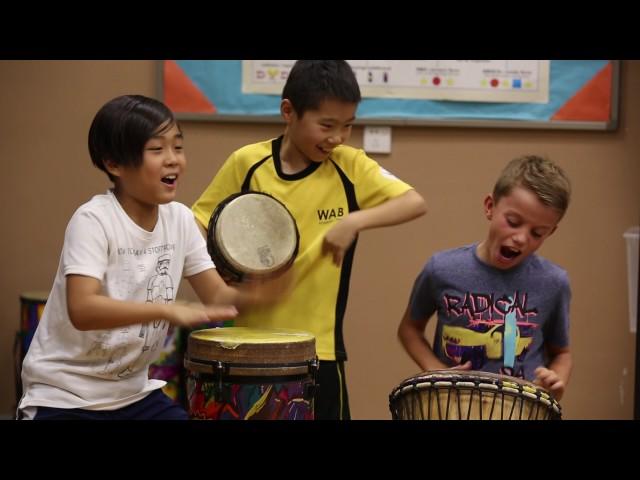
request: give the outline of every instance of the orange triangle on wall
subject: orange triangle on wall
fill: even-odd
[[[610,62],[601,70],[581,89],[559,109],[555,113],[551,120],[601,121],[610,121],[611,95],[612,65]]]
[[[180,66],[173,60],[166,60],[164,63],[164,101],[169,108],[175,113],[216,113],[216,108],[184,72]]]

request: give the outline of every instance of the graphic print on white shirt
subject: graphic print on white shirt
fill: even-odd
[[[129,327],[124,327],[117,331],[105,331],[101,333],[96,341],[95,340],[87,354],[88,357],[95,357],[100,363],[100,367],[98,370],[99,375],[108,378],[112,378],[116,376],[122,378],[131,374],[131,367],[122,367],[122,359],[126,356],[128,342],[127,341]]]
[[[172,303],[174,299],[173,296],[173,280],[169,274],[169,266],[171,263],[171,256],[167,254],[159,256],[156,265],[156,270],[157,274],[150,278],[147,284],[147,298],[146,303]],[[149,323],[141,325],[139,337],[144,339],[144,346],[141,348],[143,353],[150,349],[153,353],[158,347],[158,339],[157,335],[153,335],[155,342],[150,346]],[[160,328],[161,330],[168,325],[167,320],[153,320],[152,325],[154,330]]]

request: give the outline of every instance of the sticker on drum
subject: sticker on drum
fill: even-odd
[[[229,196],[216,207],[209,221],[207,239],[207,249],[219,272],[223,278],[241,282],[245,278],[275,275],[289,268],[297,256],[299,245],[299,234],[295,220],[284,204],[266,193],[249,191]]]

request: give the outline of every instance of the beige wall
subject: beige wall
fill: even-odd
[[[345,324],[345,337],[350,358],[347,367],[352,413],[355,419],[387,419],[389,391],[418,370],[403,352],[394,334],[414,279],[424,262],[435,251],[482,239],[487,226],[482,213],[482,198],[491,188],[500,168],[512,157],[526,153],[544,154],[560,163],[572,178],[575,194],[569,211],[560,228],[539,252],[568,269],[573,290],[571,339],[576,369],[563,404],[566,419],[630,419],[633,414],[635,339],[628,327],[625,248],[622,234],[629,226],[640,223],[640,61],[623,62],[620,128],[616,132],[560,131],[409,127],[393,127],[393,154],[375,157],[387,168],[410,183],[427,198],[431,212],[411,224],[363,233],[358,245]],[[156,94],[154,61],[0,61],[0,154],[5,182],[0,194],[3,262],[0,295],[0,414],[9,413],[15,404],[12,351],[14,335],[19,325],[19,293],[50,288],[58,263],[65,227],[73,211],[92,195],[109,187],[106,176],[91,165],[86,148],[87,129],[97,109],[107,100],[122,93]],[[270,124],[183,123],[189,167],[177,199],[188,204],[194,201],[228,154],[242,145],[278,135],[282,127]],[[350,144],[362,146],[362,127],[355,128]],[[184,283],[181,296],[193,297],[192,291]]]

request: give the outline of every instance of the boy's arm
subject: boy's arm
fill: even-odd
[[[357,220],[358,231],[374,228],[399,224],[409,221],[427,213],[426,203],[423,197],[413,189],[411,189],[399,196],[392,198],[381,204],[371,208],[361,210],[354,212],[347,217],[355,216]]]
[[[409,190],[403,194],[374,207],[353,212],[348,215],[326,233],[323,243],[323,252],[332,254],[334,263],[338,266],[342,261],[344,255],[355,239],[358,233],[364,230],[404,223],[427,213],[426,203],[422,196],[414,190]]]
[[[234,318],[237,314],[237,310],[231,306],[205,306],[194,304],[177,303],[171,304],[140,303],[109,298],[101,293],[102,287],[100,281],[92,277],[72,274],[66,276],[68,314],[74,327],[82,331],[117,328],[128,325],[137,324],[163,319],[179,326],[193,326],[212,321],[219,321]]]
[[[567,386],[572,368],[572,357],[568,347],[555,347],[548,344],[547,351],[551,359],[549,363],[548,367],[539,367],[535,370],[536,378],[535,383],[539,384],[551,392],[555,398],[559,401],[563,396]]]
[[[198,297],[206,305],[232,305],[240,309],[255,305],[266,305],[274,303],[280,300],[290,292],[292,284],[292,269],[275,277],[263,280],[255,280],[234,286],[228,286],[213,267],[187,278]]]
[[[411,319],[410,314],[410,307],[408,305],[398,328],[398,337],[405,350],[418,366],[424,371],[431,370],[446,369],[447,367],[437,358],[425,336],[425,330],[429,319],[427,318],[416,321]]]

